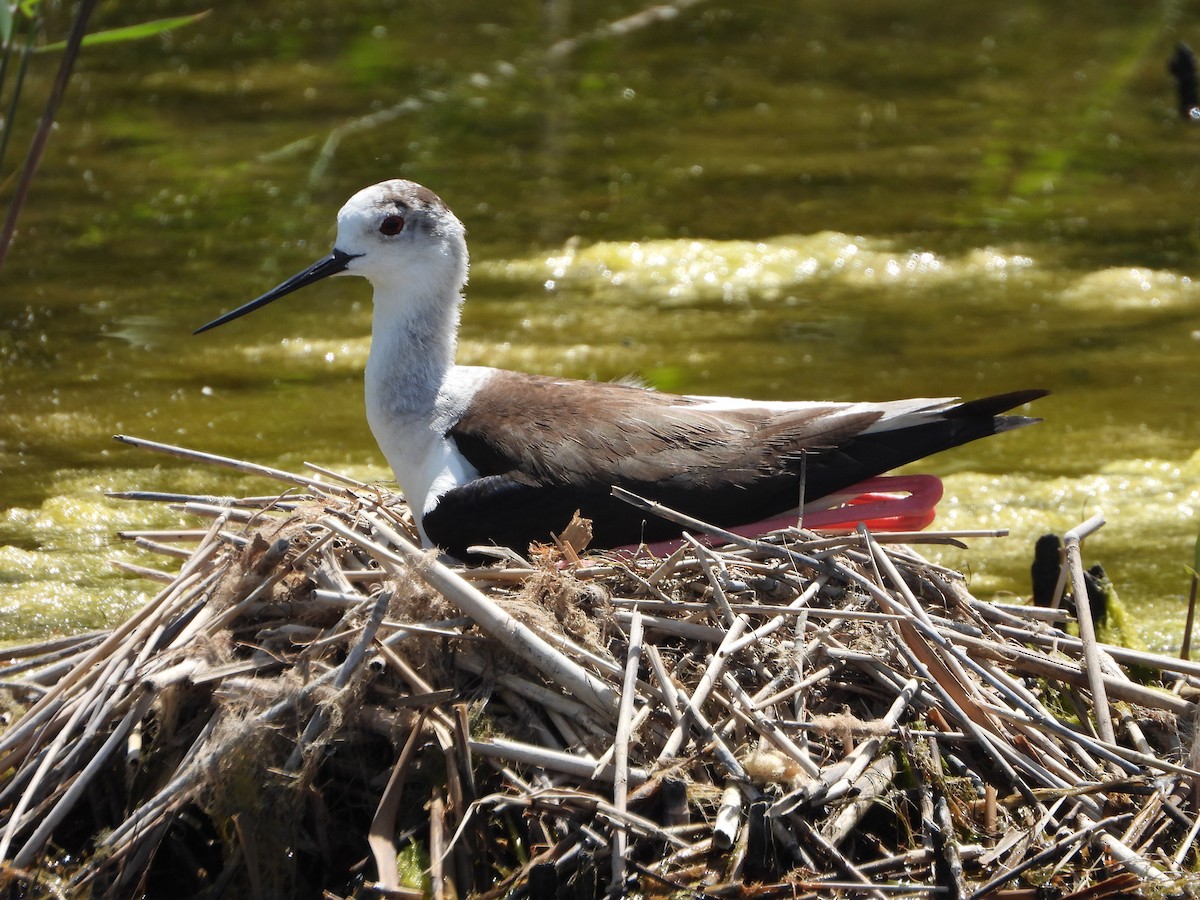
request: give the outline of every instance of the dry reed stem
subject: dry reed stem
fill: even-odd
[[[1097,726],[1102,739],[1109,743],[1114,743],[1115,739],[1094,627],[1084,579],[1080,547],[1082,539],[1104,526],[1105,522],[1103,515],[1097,515],[1064,534],[1064,541],[1073,594],[1076,600],[1076,613],[1079,625],[1080,638],[1083,643],[1087,672]]]
[[[618,814],[623,816],[627,811],[629,776],[629,742],[631,737],[637,684],[637,676],[642,653],[643,630],[640,615],[636,611],[629,629],[626,667],[622,687],[613,747],[614,782],[613,805]],[[624,893],[626,857],[628,850],[628,834],[624,826],[619,826],[614,835],[610,892]]]
[[[677,890],[721,893],[758,880],[764,897],[840,889],[880,896],[933,891],[976,892],[995,866],[1055,865],[1055,878],[1070,890],[1109,890],[1127,882],[1096,864],[1100,854],[1164,890],[1181,878],[1200,825],[1190,785],[1200,777],[1188,756],[1195,705],[1172,692],[1132,681],[1121,664],[1200,677],[1200,665],[1069,636],[1067,612],[985,604],[971,597],[960,577],[889,541],[917,538],[859,533],[827,538],[793,529],[764,541],[732,536],[727,550],[691,541],[665,559],[577,557],[560,549],[500,553],[489,569],[457,569],[412,544],[409,519],[386,492],[317,468],[326,482],[217,458],[215,463],[309,488],[315,496],[223,498],[125,492],[212,520],[209,529],[133,534],[140,546],[184,567],[148,606],[111,632],[15,648],[1,674],[37,700],[0,738],[0,847],[20,871],[36,864],[82,810],[104,822],[93,787],[118,769],[128,739],[136,735],[138,765],[163,767],[130,795],[70,884],[118,897],[146,877],[169,829],[218,811],[225,769],[246,757],[248,735],[269,736],[273,791],[342,791],[345,758],[373,777],[343,789],[360,801],[372,826],[356,836],[300,815],[293,824],[320,848],[346,837],[374,864],[376,895],[408,896],[395,860],[408,839],[428,848],[432,894],[498,896],[530,879],[549,891]],[[241,879],[248,895],[271,896],[270,871],[279,864],[244,808],[231,819],[220,880]],[[1097,720],[1098,737],[1076,729],[1061,709],[1077,702]],[[721,530],[663,511],[699,534],[722,538]],[[975,831],[996,843],[991,851],[958,840]],[[182,743],[172,757],[160,742],[174,733]],[[196,461],[206,455],[153,445]],[[907,833],[929,848],[894,842]],[[922,539],[957,541],[951,531]]]

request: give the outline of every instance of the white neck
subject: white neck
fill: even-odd
[[[372,340],[366,370],[366,388],[368,405],[386,408],[393,415],[419,415],[432,409],[437,393],[447,374],[454,364],[461,302],[461,297],[409,298],[402,303],[390,302],[377,287],[373,315]]]
[[[444,298],[439,302],[406,305],[401,311],[386,303],[375,303],[372,343],[366,369],[366,407],[369,424],[409,503],[424,544],[429,542],[421,526],[423,514],[443,492],[478,476],[445,436],[445,431],[457,420],[478,384],[481,374],[453,365],[460,304]]]

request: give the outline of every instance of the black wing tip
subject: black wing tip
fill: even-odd
[[[948,420],[990,420],[992,427],[976,437],[988,434],[998,434],[1041,422],[1042,418],[1017,415],[1002,415],[1007,411],[1042,398],[1050,394],[1050,390],[1039,388],[1012,391],[963,402],[947,411],[944,416]]]
[[[994,418],[994,428],[993,433],[996,434],[1039,423],[1045,420],[1039,417],[1013,416],[998,416]]]
[[[1047,389],[1034,388],[1020,390],[993,395],[963,402],[946,412],[947,418],[967,418],[997,416],[1007,411],[1042,398],[1052,393]],[[1031,419],[1025,424],[1040,420]],[[1005,417],[1019,419],[1027,417]]]

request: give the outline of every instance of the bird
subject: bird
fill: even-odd
[[[775,401],[670,394],[623,383],[579,380],[455,363],[457,337],[468,272],[468,249],[464,225],[434,191],[410,180],[392,179],[359,190],[340,209],[332,252],[262,295],[198,328],[195,335],[223,325],[328,276],[364,276],[373,286],[372,336],[365,372],[365,407],[370,428],[410,507],[422,544],[463,560],[479,558],[471,547],[506,547],[524,555],[533,543],[547,543],[578,513],[592,522],[591,550],[635,546],[679,537],[681,525],[614,497],[614,486],[720,528],[740,527],[794,513],[902,465],[974,440],[1041,420],[1020,415],[1001,415],[1048,393],[1040,389],[1019,390],[971,400],[924,398],[877,402]]]

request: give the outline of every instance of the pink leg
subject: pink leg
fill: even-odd
[[[916,531],[927,527],[935,518],[935,507],[943,495],[943,485],[938,477],[930,475],[910,475],[906,476],[878,476],[865,480],[821,501],[823,508],[806,510],[802,523],[805,528],[826,531],[853,531],[861,521],[874,531]],[[798,516],[788,515],[726,529],[745,537],[758,537],[769,532],[798,525]],[[631,545],[614,549],[620,552],[635,554],[642,550],[656,556],[666,556],[684,543],[676,539],[645,545]],[[699,534],[696,539],[710,545],[718,541]]]

